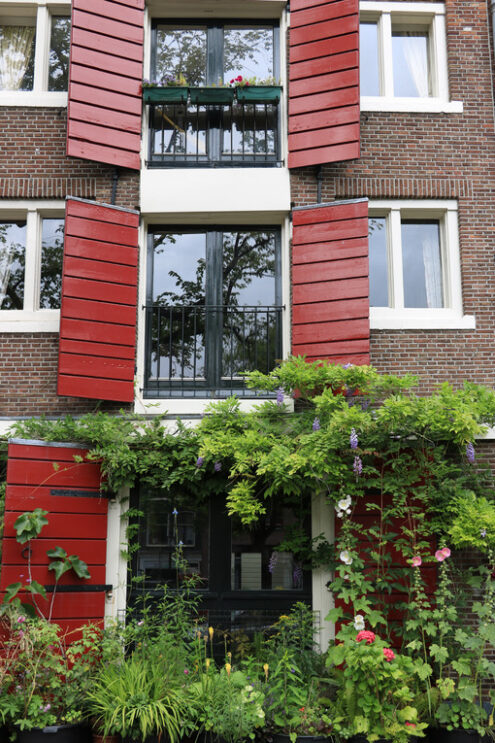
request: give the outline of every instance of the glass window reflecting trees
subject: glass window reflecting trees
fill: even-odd
[[[147,296],[145,393],[148,397],[178,395],[195,396],[206,392],[220,394],[234,390],[243,391],[242,372],[257,369],[269,371],[281,356],[281,329],[280,238],[279,230],[272,228],[254,229],[250,228],[217,230],[187,229],[173,232],[156,228],[149,234],[148,257],[148,291]]]

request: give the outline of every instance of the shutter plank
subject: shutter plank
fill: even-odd
[[[144,2],[140,0],[117,2],[110,0],[74,0],[72,10],[71,50],[69,72],[67,155],[131,169],[140,169],[140,143],[142,106],[141,92],[143,60],[144,16]]]
[[[293,306],[292,313],[292,354],[305,354],[310,360],[327,359],[337,362],[369,363],[369,345],[370,339],[369,316],[368,241],[367,200],[354,200],[293,210],[292,285]]]
[[[328,0],[324,2],[308,2],[304,0],[292,0],[289,56],[289,132],[300,136],[289,138],[288,168],[312,166],[358,158],[360,153],[359,112],[359,13],[358,0]],[[338,122],[333,115],[338,112],[339,118]]]
[[[66,207],[66,229],[64,249],[58,379],[58,394],[63,395],[130,402],[134,399],[134,365],[136,334],[138,237],[139,215],[135,212],[77,199],[68,199]],[[124,257],[118,261],[121,249]]]

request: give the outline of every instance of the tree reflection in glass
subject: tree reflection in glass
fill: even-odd
[[[44,309],[60,309],[61,297],[61,286],[63,251],[64,235],[64,218],[45,218],[42,222],[42,241],[39,308]]]
[[[25,252],[26,238],[26,221],[22,222],[0,222],[0,310],[22,310],[24,302]]]
[[[70,44],[70,17],[58,16],[60,17],[52,17],[51,28],[50,54],[49,59],[49,70],[48,91],[68,91],[68,75]]]

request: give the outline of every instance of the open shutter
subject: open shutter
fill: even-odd
[[[74,457],[85,457],[87,452],[76,445],[17,440],[10,440],[8,448],[7,479],[0,590],[3,594],[8,585],[15,582],[26,583],[28,578],[27,546],[17,543],[14,523],[21,513],[39,508],[48,511],[48,525],[44,526],[39,537],[31,543],[31,577],[47,588],[48,602],[39,597],[35,600],[47,617],[52,593],[50,589],[54,584],[54,573],[48,569],[47,551],[60,545],[69,555],[75,554],[88,564],[90,579],[80,579],[71,571],[61,577],[54,602],[52,618],[66,630],[72,630],[87,622],[103,622],[105,606],[105,596],[107,517],[108,500],[100,495],[101,474],[99,463],[87,461],[77,462]],[[30,602],[27,594],[21,594],[21,600]]]
[[[289,168],[317,165],[358,158],[360,153],[359,114],[359,0],[291,0],[289,65]]]
[[[139,214],[134,211],[69,197],[66,203],[66,209],[59,350],[58,394],[86,398],[132,402],[134,398],[137,280]]]
[[[73,0],[69,81],[67,142],[67,155],[134,169],[140,169],[140,146],[142,101],[141,94],[143,55],[144,15],[144,0]]]
[[[339,363],[369,364],[370,335],[369,320],[368,235],[368,199],[359,199],[298,208],[293,211],[292,286],[293,303],[292,310],[292,354],[297,355],[307,354],[308,360],[327,359]]]

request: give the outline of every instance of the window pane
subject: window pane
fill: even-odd
[[[158,26],[156,32],[156,55],[155,68],[152,72],[152,79],[159,80],[172,76],[173,77],[184,76],[188,84],[193,86],[204,85],[206,81],[207,55],[207,32],[205,27],[180,27]]]
[[[428,34],[424,32],[399,32],[393,31],[392,36],[394,91],[394,96],[425,97],[431,95],[429,80],[428,51]]]
[[[379,73],[378,62],[378,25],[375,23],[360,23],[360,94],[366,96],[376,96],[380,95]]]
[[[26,222],[0,222],[0,310],[22,310],[24,298],[25,252],[26,236]]]
[[[156,308],[153,312],[152,349],[152,376],[165,378],[172,377],[182,378],[204,376],[204,351],[206,240],[206,233],[153,233],[153,243],[152,303]]]
[[[438,221],[424,222],[402,221],[402,247],[403,265],[404,299],[405,307],[428,308],[443,307],[442,265],[441,260],[439,225]]]
[[[275,265],[276,252],[275,235],[272,231],[258,232],[235,232],[223,234],[223,303],[226,307],[224,314],[222,376],[233,377],[244,371],[255,369],[268,370],[274,366],[278,348],[277,339],[279,319],[277,313],[271,309],[276,304],[276,288]]]
[[[369,219],[369,266],[370,288],[370,306],[389,307],[388,268],[386,219],[381,217],[373,217]]]
[[[64,219],[43,219],[42,224],[42,242],[40,288],[40,296],[39,305],[41,309],[60,309],[61,295],[62,260],[63,256],[64,226]]]
[[[70,42],[70,17],[52,17],[51,24],[51,35],[49,65],[49,71],[48,90],[53,91],[68,91],[68,73]]]
[[[141,490],[138,508],[145,514],[139,525],[139,541],[140,547],[137,559],[137,575],[145,580],[141,588],[148,590],[167,584],[174,588],[183,576],[195,574],[201,577],[199,588],[208,587],[209,567],[208,504],[198,505],[197,499],[184,495],[176,499],[159,491],[147,491]]]
[[[211,121],[211,117],[203,106],[166,105],[151,107],[152,155],[154,159],[166,160],[175,159],[182,160],[189,156],[199,161],[205,159],[207,155],[207,132]]]
[[[225,27],[224,32],[224,82],[228,82],[232,79],[240,75],[244,78],[250,78],[254,77],[263,80],[274,76],[273,51],[273,27],[252,27],[248,28],[230,27]]]
[[[0,25],[0,90],[32,90],[33,86],[35,39],[35,28],[33,19],[33,25],[18,26],[10,25]]]
[[[232,543],[231,586],[232,590],[303,590],[303,572],[301,566],[291,553],[274,550],[288,535],[290,530],[301,521],[290,508],[284,508],[272,501],[267,504],[267,514],[263,516],[250,528],[242,525],[238,518],[232,516]]]

